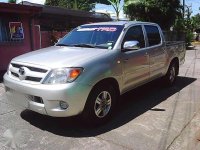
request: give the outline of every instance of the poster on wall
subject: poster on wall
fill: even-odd
[[[20,40],[24,39],[24,35],[22,23],[20,22],[9,22],[10,33],[11,35],[11,39],[16,40]]]

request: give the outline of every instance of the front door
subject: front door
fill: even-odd
[[[145,82],[149,79],[149,56],[148,52],[145,48],[146,43],[145,45],[144,35],[143,31],[142,26],[138,25],[129,28],[125,36],[122,44],[127,41],[138,41],[139,43],[139,49],[135,50],[124,51],[122,52],[123,58],[123,75],[124,87],[124,91],[126,91],[135,87]]]

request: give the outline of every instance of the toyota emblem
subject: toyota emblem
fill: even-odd
[[[22,66],[19,70],[19,73],[22,77],[25,73],[25,70]]]

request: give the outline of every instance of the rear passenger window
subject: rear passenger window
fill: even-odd
[[[129,41],[138,41],[140,45],[139,44],[140,48],[144,48],[145,46],[145,42],[143,33],[142,26],[134,26],[130,28],[127,32],[124,38],[124,42]]]
[[[149,46],[152,46],[157,45],[161,43],[160,33],[159,32],[158,27],[155,26],[145,25],[145,28],[147,35],[149,43]]]

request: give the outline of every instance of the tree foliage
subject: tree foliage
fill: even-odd
[[[91,0],[46,0],[45,3],[45,5],[53,6],[57,6],[70,9],[75,9],[89,11],[93,9],[95,5],[94,4],[89,1]]]
[[[184,19],[183,17],[178,17],[175,21],[174,28],[173,26],[174,30],[179,31],[187,31],[194,32],[195,30],[200,28],[200,14],[195,14],[197,15],[192,16],[192,12],[191,7],[190,9],[187,5],[186,7],[187,9],[185,11],[185,15]]]
[[[111,5],[114,9],[116,14],[116,19],[119,20],[119,14],[121,9],[120,6],[120,1],[122,0],[90,0],[91,3],[99,3],[107,5]]]
[[[8,0],[9,3],[16,3],[16,0]]]
[[[76,9],[89,11],[93,9],[94,8],[96,3],[99,3],[107,5],[111,5],[114,9],[116,13],[117,20],[119,20],[120,4],[120,0],[46,0],[45,3],[45,5],[53,6],[57,6],[66,8],[71,9]]]
[[[45,5],[54,6],[59,6],[59,2],[61,1],[57,0],[46,0],[45,3]]]
[[[110,5],[110,2],[107,0],[89,0],[90,3],[98,3],[108,5]]]
[[[182,17],[178,17],[175,21],[174,27],[173,27],[175,31],[181,32],[185,32],[186,36],[186,41],[187,45],[190,45],[193,39],[193,32],[198,29],[200,29],[200,14],[196,14],[195,16],[192,16],[192,11],[190,7],[186,6],[184,7],[186,8],[185,11],[184,18]]]
[[[191,17],[191,21],[193,25],[193,30],[195,30],[200,29],[200,13],[196,14],[196,15]]]
[[[110,4],[110,6],[111,4],[114,9],[116,14],[116,19],[119,20],[120,6],[120,0],[107,0]]]
[[[179,16],[181,16],[181,12],[182,8],[180,4],[180,0],[125,0],[125,4],[124,8],[125,14],[127,14],[131,20],[137,19],[135,20],[137,20],[153,22],[157,23],[164,29],[169,29],[174,23],[175,19]]]

